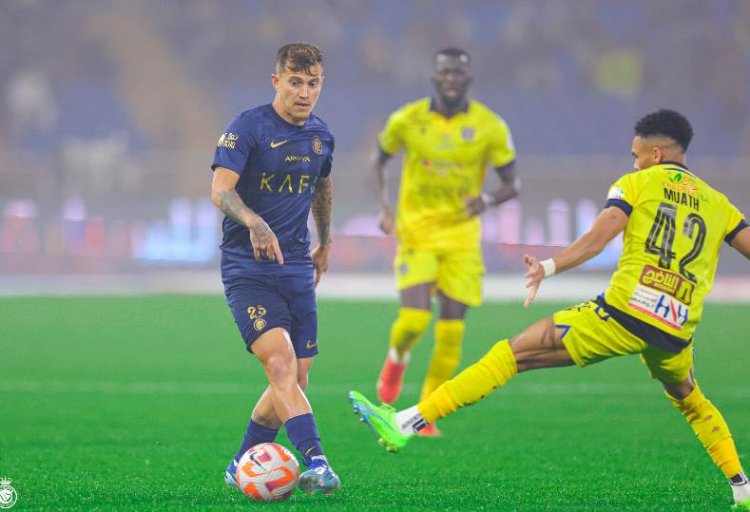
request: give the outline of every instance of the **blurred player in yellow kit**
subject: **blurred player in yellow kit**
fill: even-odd
[[[435,346],[422,392],[424,398],[453,375],[459,363],[467,308],[481,304],[481,277],[484,272],[480,241],[481,231],[479,215],[487,208],[504,202],[518,195],[518,185],[514,170],[515,152],[508,127],[500,117],[481,103],[467,98],[467,91],[472,81],[469,55],[461,49],[446,48],[435,55],[432,81],[436,90],[435,98],[424,98],[408,104],[392,113],[379,137],[379,146],[374,165],[377,192],[381,210],[380,227],[386,234],[395,231],[398,243],[394,266],[402,305],[391,330],[389,351],[377,383],[378,396],[384,403],[392,403],[398,398],[410,352],[427,328],[431,318],[432,294],[437,294],[440,306],[439,317],[435,324]],[[405,153],[395,220],[385,184],[385,164],[403,147]],[[494,193],[482,194],[481,190],[487,168],[491,163],[500,178],[501,185]],[[438,435],[437,429],[431,424],[421,435]]]
[[[485,397],[520,372],[543,368],[576,365],[582,367],[621,355],[639,354],[654,379],[661,381],[668,400],[683,415],[717,467],[730,482],[736,510],[750,510],[750,485],[740,462],[730,430],[718,409],[704,396],[693,374],[693,333],[702,316],[704,297],[711,290],[722,244],[727,243],[750,260],[750,227],[734,204],[686,167],[685,152],[694,134],[688,121],[676,111],[662,110],[645,116],[636,125],[632,148],[636,171],[623,176],[610,188],[606,205],[588,232],[551,259],[540,261],[525,255],[528,294],[526,306],[533,300],[543,279],[578,266],[601,252],[616,235],[624,231],[624,248],[607,290],[594,300],[563,310],[534,324],[513,338],[501,340],[480,360],[451,379],[417,405],[398,412],[388,406],[375,406],[354,390],[349,396],[358,415],[381,436],[381,443],[392,452],[402,449],[414,433],[425,426]]]

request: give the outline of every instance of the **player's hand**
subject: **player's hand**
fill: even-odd
[[[471,217],[479,215],[487,209],[487,205],[482,195],[477,196],[469,196],[464,198],[465,206],[466,213]]]
[[[527,266],[527,271],[525,275],[526,279],[526,286],[529,290],[523,306],[527,307],[532,303],[536,296],[541,283],[544,277],[544,270],[536,258],[528,255],[524,255],[524,262]]]
[[[388,234],[392,234],[394,229],[394,217],[393,213],[389,207],[383,205],[378,219],[379,227],[383,233]]]
[[[328,266],[329,252],[331,244],[324,245],[318,245],[313,249],[311,254],[314,271],[314,285],[317,286],[322,276],[327,270]]]
[[[269,261],[276,261],[280,264],[284,265],[284,258],[277,239],[274,233],[262,218],[258,217],[248,227],[250,235],[250,240],[253,248],[255,260],[259,261],[265,258]]]

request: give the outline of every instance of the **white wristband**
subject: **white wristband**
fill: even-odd
[[[487,193],[481,193],[481,198],[483,202],[486,207],[493,206],[494,206],[495,202],[495,201],[494,197]]]
[[[556,266],[554,260],[551,258],[541,261],[540,264],[544,271],[544,278],[552,277],[556,272]]]

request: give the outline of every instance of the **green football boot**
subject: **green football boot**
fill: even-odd
[[[750,500],[747,500],[743,502],[738,504],[733,505],[731,508],[732,511],[750,511]]]
[[[359,416],[360,420],[371,428],[379,437],[379,443],[387,451],[391,453],[398,453],[407,443],[412,436],[402,434],[396,422],[396,411],[393,407],[386,405],[377,406],[371,403],[365,396],[358,392],[354,391],[350,391],[348,396],[355,413]]]

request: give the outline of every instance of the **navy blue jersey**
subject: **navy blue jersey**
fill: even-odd
[[[307,222],[315,184],[318,178],[328,176],[331,171],[334,139],[324,122],[312,114],[302,127],[283,121],[271,105],[267,104],[244,112],[232,120],[217,144],[212,169],[223,167],[238,173],[240,177],[236,189],[243,202],[266,222],[277,237],[286,264],[310,263],[310,235]],[[223,221],[222,262],[222,273],[225,278],[248,273],[265,273],[282,270],[281,265],[265,260],[255,261],[247,227],[226,216]]]

